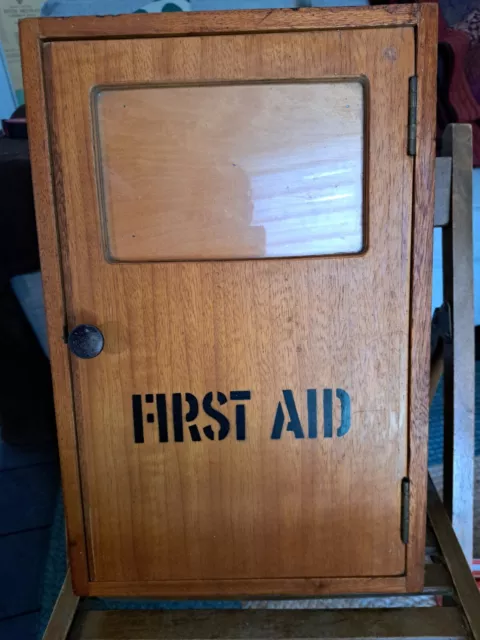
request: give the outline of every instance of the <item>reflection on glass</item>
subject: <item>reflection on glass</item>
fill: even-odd
[[[363,86],[358,82],[330,82],[164,87],[100,91],[97,95],[95,107],[99,141],[99,173],[109,257],[119,261],[148,261],[280,257],[357,253],[363,249]]]

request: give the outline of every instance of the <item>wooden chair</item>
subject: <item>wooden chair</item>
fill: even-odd
[[[472,135],[470,125],[455,124],[448,127],[443,138],[442,157],[437,159],[437,182],[434,225],[442,228],[444,304],[435,313],[432,330],[431,400],[435,394],[439,379],[444,373],[445,414],[443,503],[430,477],[428,492],[428,518],[424,596],[436,596],[437,606],[388,608],[284,609],[173,611],[88,611],[88,605],[73,594],[69,571],[66,577],[44,636],[44,640],[111,640],[119,638],[150,640],[161,638],[168,640],[274,638],[472,638],[480,640],[480,596],[471,572],[473,548],[474,432],[475,371],[474,366],[472,212]],[[408,604],[409,595],[397,596]],[[355,599],[349,598],[350,608]]]

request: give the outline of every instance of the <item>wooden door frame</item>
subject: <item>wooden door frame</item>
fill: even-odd
[[[296,595],[319,595],[327,593],[376,592],[414,592],[422,590],[425,531],[430,341],[430,315],[435,155],[434,151],[436,86],[437,6],[421,4],[384,7],[220,12],[214,13],[83,17],[71,19],[27,19],[20,23],[21,43],[35,202],[53,378],[70,560],[74,590],[79,595],[110,595],[161,596],[158,584],[96,583],[89,580],[87,554],[69,352],[63,342],[66,324],[65,299],[60,247],[62,231],[58,224],[56,212],[58,199],[62,197],[56,173],[60,171],[51,148],[49,117],[46,101],[44,47],[49,43],[62,40],[135,38],[208,34],[256,33],[385,27],[413,27],[415,31],[415,56],[418,81],[417,140],[414,170],[411,288],[408,468],[411,487],[409,510],[410,525],[415,534],[407,545],[406,574],[398,577],[313,579],[300,579],[292,589]],[[232,580],[231,590],[211,584],[198,591],[197,596],[238,596],[243,587]],[[272,581],[242,581],[250,593],[267,595],[274,592]]]

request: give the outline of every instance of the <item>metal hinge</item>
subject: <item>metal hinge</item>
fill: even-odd
[[[408,133],[407,152],[411,157],[416,155],[417,122],[417,76],[413,76],[409,78],[408,118]]]
[[[401,516],[400,531],[401,539],[404,544],[408,544],[409,538],[409,509],[410,487],[410,482],[408,478],[403,478],[401,485]]]

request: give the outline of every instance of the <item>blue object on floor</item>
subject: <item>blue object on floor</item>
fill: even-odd
[[[51,525],[56,496],[60,481],[58,465],[54,462],[23,468],[3,470],[1,478],[0,505],[0,512],[3,516],[0,520],[0,536],[13,533]]]
[[[50,527],[0,537],[1,578],[0,583],[0,620],[28,612],[36,612],[40,607],[40,596],[50,535]]]
[[[42,283],[40,270],[32,273],[24,274],[13,277],[10,282],[13,290],[25,314],[29,321],[42,349],[47,357],[49,356],[48,345],[47,332]]]
[[[0,431],[0,531],[0,640],[32,640],[36,638],[44,573],[54,508],[59,486],[58,456],[56,442],[27,446],[9,445],[2,440]]]
[[[11,469],[24,468],[39,464],[57,461],[58,455],[56,445],[50,442],[46,443],[42,445],[38,444],[31,447],[7,444],[0,437],[0,471]]]
[[[443,408],[443,376],[438,386],[436,394],[430,406],[429,423],[428,458],[428,467],[443,463],[443,441],[444,431]]]
[[[0,620],[0,640],[36,640],[37,636],[38,619],[39,613],[37,612],[31,613],[21,614],[4,620]]]

